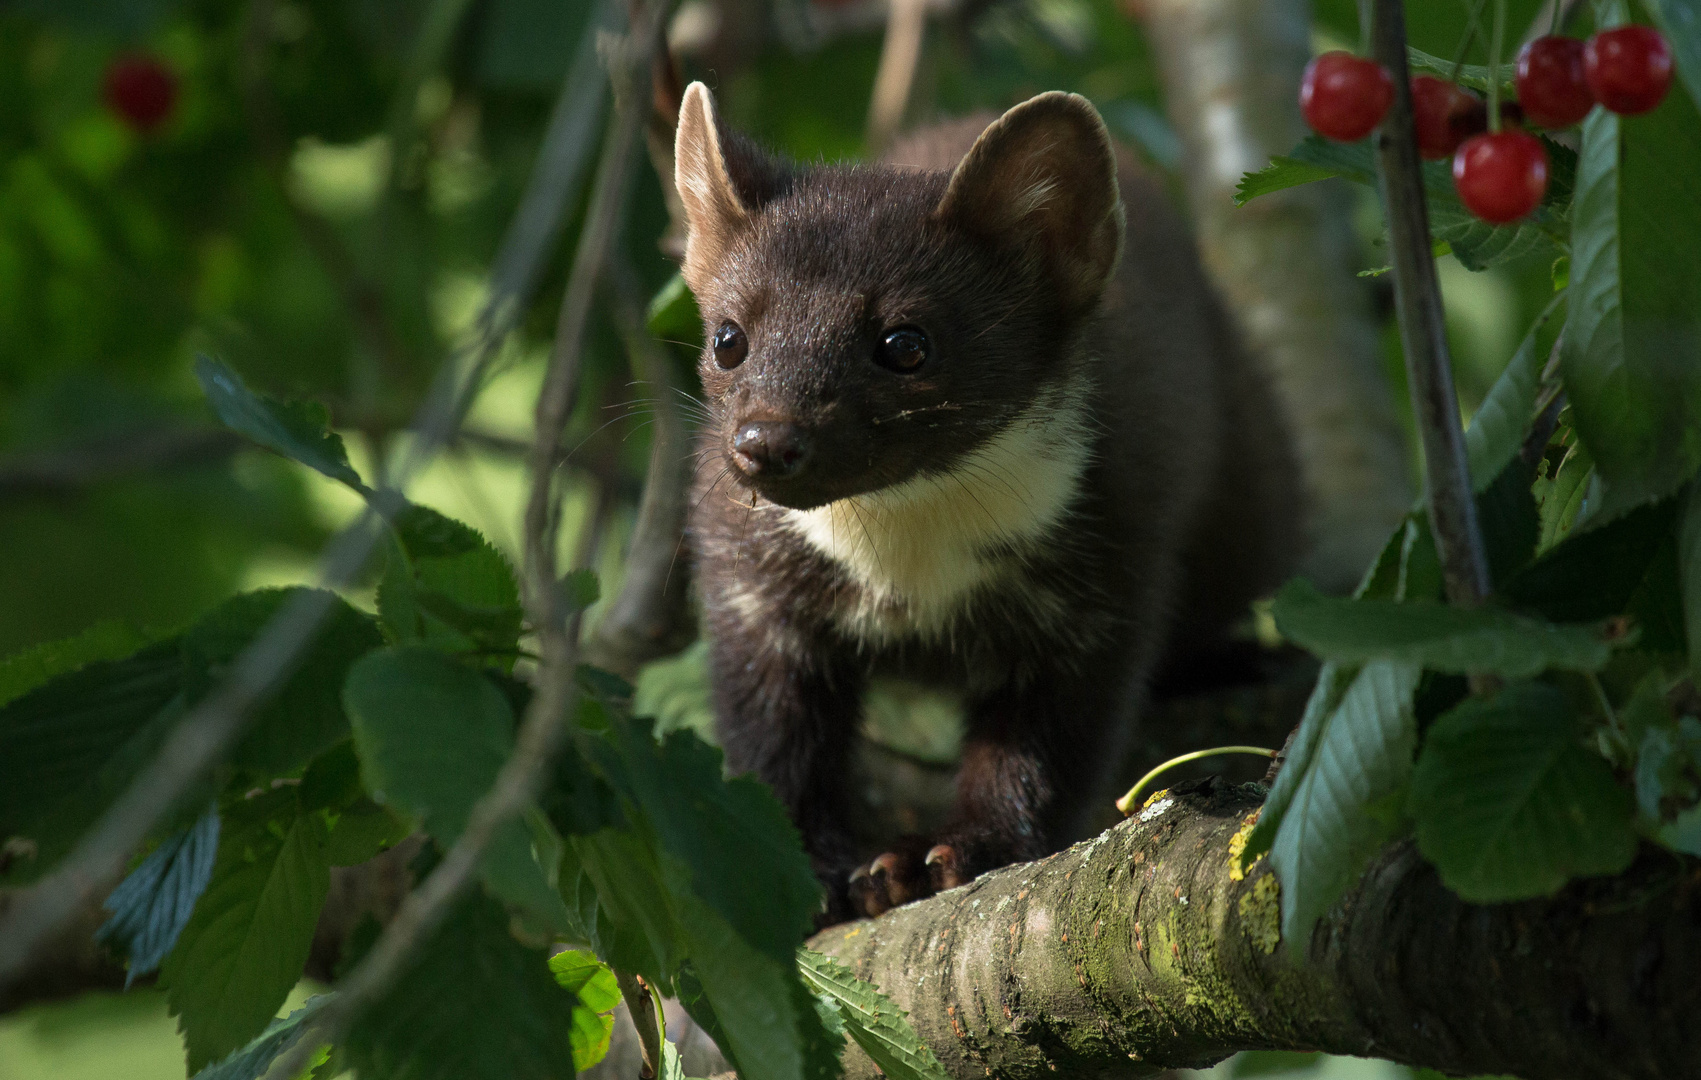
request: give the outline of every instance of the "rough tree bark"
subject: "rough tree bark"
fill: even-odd
[[[1173,791],[1102,836],[1036,863],[1006,868],[927,901],[821,933],[810,944],[847,962],[893,997],[955,1078],[1138,1077],[1171,1068],[1204,1066],[1245,1048],[1285,1048],[1382,1057],[1457,1074],[1510,1073],[1547,1080],[1696,1077],[1695,1020],[1701,1005],[1701,863],[1650,852],[1622,877],[1575,882],[1553,899],[1484,907],[1466,905],[1447,890],[1409,844],[1390,847],[1300,949],[1279,938],[1279,887],[1262,859],[1242,881],[1230,872],[1230,841],[1259,803],[1261,789],[1206,782]],[[871,1063],[854,1048],[846,1059],[849,1079],[876,1076]]]
[[[1301,571],[1327,590],[1348,591],[1378,551],[1411,499],[1406,458],[1389,388],[1380,370],[1376,326],[1369,313],[1367,289],[1353,276],[1351,231],[1342,194],[1330,185],[1310,185],[1264,197],[1242,208],[1232,204],[1242,174],[1264,168],[1273,155],[1287,154],[1306,133],[1296,103],[1301,72],[1310,55],[1308,0],[1130,0],[1150,34],[1164,83],[1166,108],[1183,143],[1183,175],[1205,262],[1239,320],[1244,336],[1271,375],[1296,436],[1311,504],[1312,554]]]

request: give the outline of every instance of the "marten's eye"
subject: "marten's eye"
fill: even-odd
[[[882,366],[900,373],[913,372],[923,365],[930,355],[930,343],[925,333],[917,327],[903,326],[887,332],[881,340],[875,351],[875,360]]]
[[[713,336],[712,345],[716,362],[724,369],[730,369],[737,366],[745,359],[748,352],[748,343],[745,333],[739,325],[729,320],[720,324]]]

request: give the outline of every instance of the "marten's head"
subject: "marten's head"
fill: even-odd
[[[704,317],[707,341],[700,368],[724,464],[739,484],[785,506],[804,510],[902,483],[918,474],[942,473],[1006,428],[1066,372],[1082,324],[1094,312],[1119,256],[1122,216],[1110,137],[1093,107],[1079,96],[1050,92],[1018,105],[986,129],[952,173],[869,165],[801,167],[773,160],[720,125],[709,90],[694,83],[684,96],[676,144],[676,181],[689,224],[684,273]]]

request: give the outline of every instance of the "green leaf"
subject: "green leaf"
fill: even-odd
[[[1421,851],[1437,868],[1445,884],[1469,903],[1503,902],[1551,894],[1573,876],[1617,873],[1630,864],[1636,849],[1630,793],[1616,782],[1606,762],[1583,747],[1578,722],[1564,693],[1541,683],[1515,683],[1491,698],[1470,698],[1436,720],[1428,732],[1413,777],[1409,806]]]
[[[1669,499],[1640,507],[1618,518],[1577,533],[1553,547],[1501,585],[1499,594],[1518,606],[1548,619],[1565,622],[1599,619],[1622,613],[1643,581],[1662,546],[1672,534],[1677,519],[1678,499]]]
[[[421,641],[447,652],[491,654],[501,670],[511,668],[523,618],[515,576],[505,558],[476,530],[426,507],[409,504],[391,522],[394,542],[378,598],[379,616],[391,638],[400,642]]]
[[[69,638],[37,645],[0,661],[0,706],[5,704],[61,675],[68,674],[96,661],[121,659],[134,653],[147,644],[147,636],[127,624],[107,619]]]
[[[1330,168],[1281,156],[1271,158],[1271,164],[1258,172],[1244,174],[1235,191],[1234,203],[1238,208],[1256,197],[1297,186],[1342,175]]]
[[[259,710],[230,756],[235,766],[264,777],[290,775],[350,732],[339,692],[352,662],[384,643],[374,620],[333,595],[328,616],[286,681]],[[223,681],[236,659],[284,607],[310,590],[303,588],[266,589],[232,597],[198,622],[183,637],[186,697],[192,703],[212,692]]]
[[[1454,61],[1441,58],[1408,46],[1408,64],[1415,73],[1430,73],[1453,82],[1455,67]],[[1486,94],[1492,82],[1492,71],[1487,65],[1458,65],[1457,80],[1459,84],[1482,92]],[[1499,68],[1507,98],[1513,97],[1513,65],[1504,62]]]
[[[215,803],[193,825],[167,839],[121,882],[102,906],[113,914],[95,933],[98,941],[116,946],[128,959],[125,985],[127,990],[136,977],[155,970],[174,946],[211,878],[220,832],[220,817]]]
[[[599,763],[615,788],[643,810],[661,849],[689,875],[678,886],[687,887],[732,926],[739,936],[778,963],[790,966],[795,949],[808,934],[820,902],[820,887],[794,827],[767,786],[747,777],[723,778],[722,753],[690,732],[673,732],[657,743],[647,723],[614,715],[609,732],[614,753],[602,753]]]
[[[231,367],[204,355],[197,357],[194,371],[214,412],[229,427],[265,447],[364,493],[367,489],[349,463],[341,437],[329,430],[329,413],[321,404],[306,402],[281,403],[251,391]]]
[[[288,787],[227,801],[222,810],[224,822],[212,879],[161,972],[172,1014],[179,1016],[192,1072],[236,1050],[265,1029],[301,977],[320,911],[329,888],[329,868],[324,856],[324,824],[318,813],[301,813],[295,789]]]
[[[1437,671],[1456,674],[1498,674],[1510,677],[1528,676],[1549,668],[1596,672],[1610,659],[1611,645],[1597,626],[1551,624],[1493,607],[1466,609],[1428,601],[1397,602],[1327,598],[1302,578],[1288,582],[1276,597],[1272,613],[1284,637],[1325,658],[1349,663],[1385,659],[1408,662]]]
[[[587,568],[580,568],[571,571],[561,578],[560,587],[566,601],[569,613],[577,613],[589,608],[599,600],[601,595],[600,583],[596,572]]]
[[[124,660],[95,662],[53,680],[0,707],[0,838],[26,838],[35,854],[0,868],[0,879],[11,885],[33,880],[56,862],[122,791],[156,751],[182,712],[179,642],[171,640],[148,647]]]
[[[801,947],[797,952],[798,964],[806,985],[818,993],[828,996],[837,1006],[847,1034],[891,1080],[948,1080],[948,1076],[932,1051],[919,1037],[903,1012],[873,984],[857,977],[853,970],[832,958]]]
[[[404,974],[386,996],[364,1012],[350,1030],[345,1043],[350,1064],[360,1076],[397,1080],[570,1080],[574,1074],[573,1011],[577,998],[556,984],[543,953],[518,943],[509,932],[509,917],[500,905],[474,890],[454,907],[442,926],[415,954]]]
[[[308,1023],[323,1006],[334,998],[335,994],[321,994],[310,998],[303,1007],[292,1012],[288,1017],[273,1019],[262,1032],[246,1045],[215,1064],[209,1065],[194,1075],[193,1080],[261,1080],[276,1059],[291,1049],[308,1030]]]
[[[1701,117],[1687,95],[1669,93],[1663,105],[1647,116],[1626,118],[1599,108],[1585,120],[1573,225],[1570,316],[1562,350],[1562,371],[1576,427],[1605,483],[1608,508],[1615,511],[1664,496],[1692,477],[1701,465],[1701,246],[1693,241],[1701,232]]]
[[[421,820],[426,830],[445,850],[459,837],[477,800],[490,789],[513,748],[514,718],[504,694],[487,677],[425,646],[394,646],[370,653],[350,669],[343,693],[367,785],[378,801]],[[484,880],[496,892],[558,930],[567,926],[567,911],[532,855],[530,836],[522,820],[506,822],[491,839],[482,868]]]
[[[600,955],[615,967],[642,975],[663,986],[687,954],[684,931],[674,913],[670,891],[652,842],[634,830],[604,829],[591,834],[570,836],[559,879],[566,884],[582,878],[593,886],[598,902],[593,911],[580,904],[579,921],[593,941]]]
[[[1701,484],[1693,484],[1686,498],[1678,536],[1678,556],[1685,626],[1689,649],[1690,670],[1693,677],[1701,681]]]
[[[573,1008],[572,1039],[575,1071],[582,1071],[600,1062],[608,1052],[614,1021],[612,1011],[622,999],[613,971],[590,953],[580,950],[566,950],[549,958],[549,967],[558,984],[578,998]]]
[[[1566,538],[1579,520],[1585,518],[1585,503],[1595,477],[1593,461],[1584,445],[1576,441],[1573,435],[1573,441],[1562,457],[1551,480],[1538,479],[1534,488],[1539,494],[1539,511],[1541,522],[1541,532],[1538,542],[1538,554],[1546,552]]]
[[[1339,694],[1338,704],[1327,708],[1329,693],[1315,710],[1309,706],[1295,743],[1306,745],[1303,761],[1291,756],[1278,777],[1284,804],[1270,849],[1270,864],[1281,883],[1283,937],[1303,944],[1315,922],[1356,879],[1371,854],[1398,833],[1398,803],[1411,770],[1417,734],[1412,699],[1422,671],[1416,664],[1376,661],[1365,664]]]
[[[1642,5],[1665,36],[1672,49],[1678,74],[1694,103],[1701,106],[1701,3],[1696,0],[1643,0]]]
[[[1529,562],[1534,555],[1540,531],[1539,509],[1531,490],[1536,470],[1515,457],[1506,463],[1499,475],[1476,495],[1479,525],[1490,570],[1490,581],[1497,583],[1504,581]]]
[[[1554,297],[1532,326],[1474,415],[1465,433],[1466,448],[1474,490],[1481,492],[1498,477],[1519,451],[1531,421],[1545,358],[1538,348],[1538,335],[1563,298],[1562,294]]]

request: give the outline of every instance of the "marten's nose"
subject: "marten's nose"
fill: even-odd
[[[809,442],[805,434],[797,425],[781,421],[749,421],[739,427],[733,441],[733,455],[739,468],[748,476],[772,479],[792,477],[801,471],[810,454]]]

